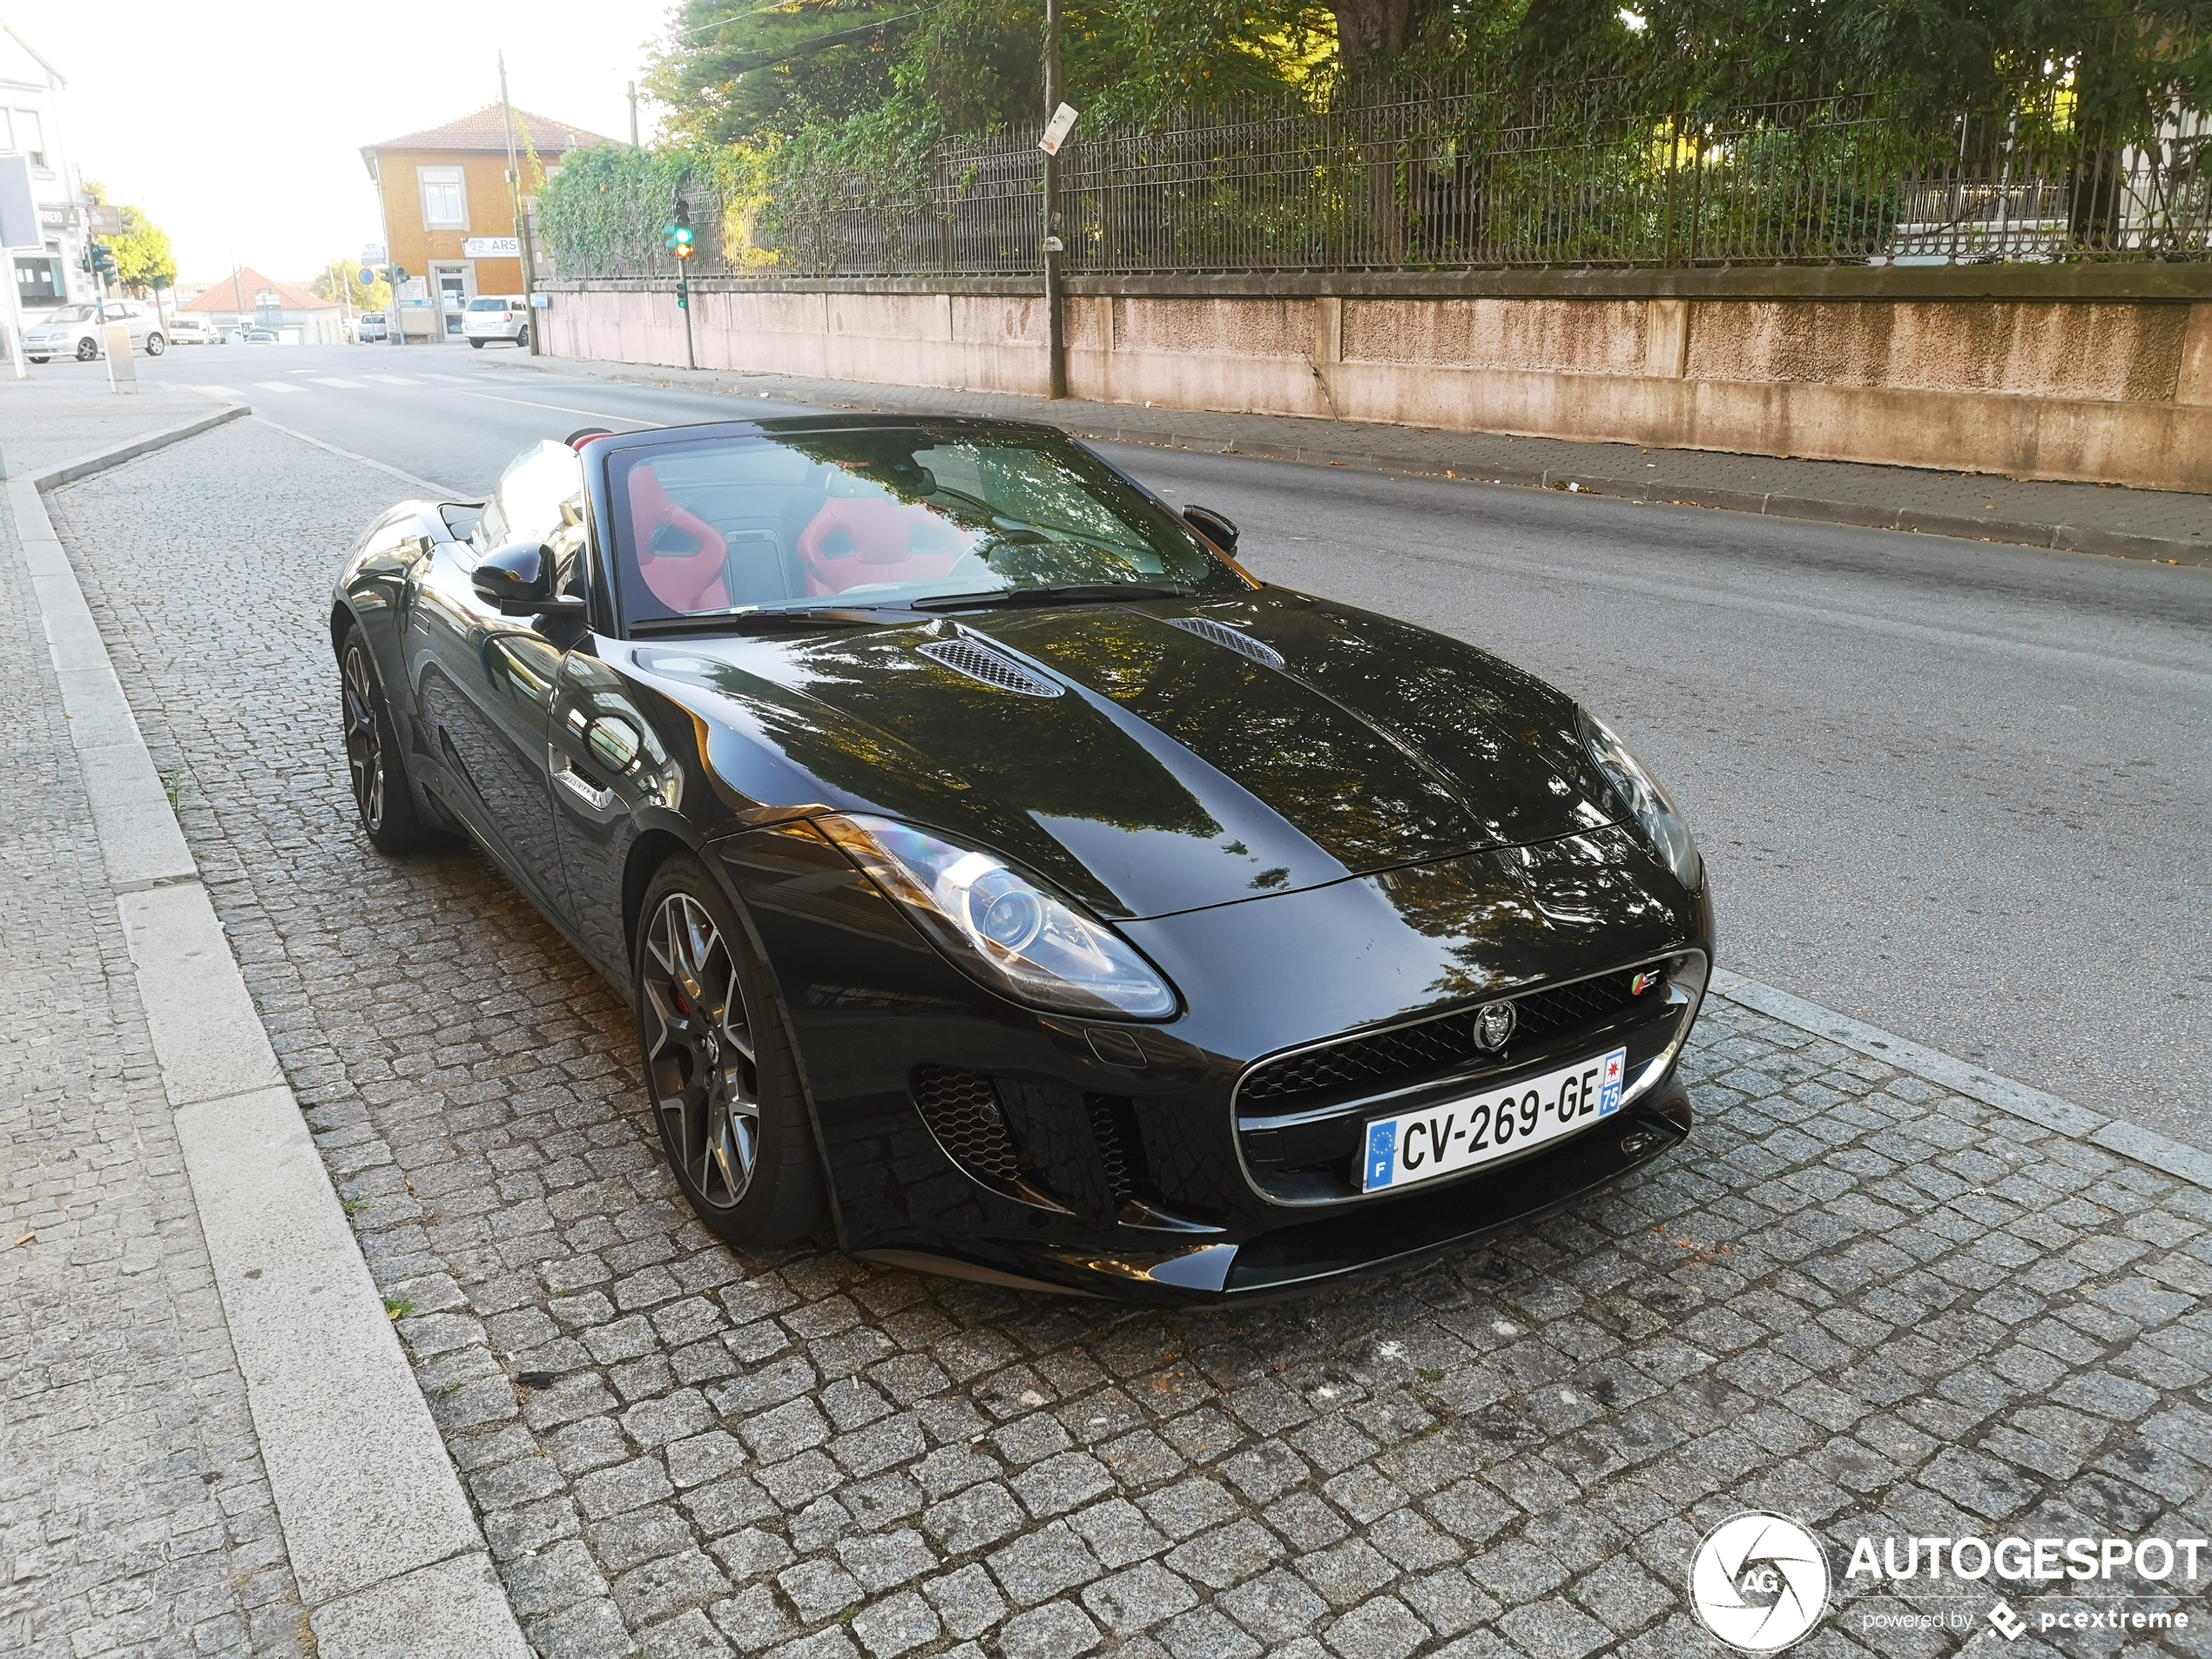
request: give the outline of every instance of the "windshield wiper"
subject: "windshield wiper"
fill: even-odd
[[[1116,602],[1124,600],[1194,597],[1198,590],[1187,584],[1166,583],[1118,583],[1113,582],[1007,589],[966,594],[928,596],[907,602],[917,611],[1060,603]]]
[[[919,619],[909,606],[823,606],[713,613],[691,616],[640,619],[631,625],[631,636],[640,637],[700,633],[759,633],[787,627],[880,627]]]

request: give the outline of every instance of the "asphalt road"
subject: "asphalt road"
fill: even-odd
[[[1375,475],[1262,461],[1125,447],[1112,457],[1172,499],[1217,505],[1243,525],[1245,562],[1262,577],[1408,618],[1475,642],[1557,682],[1609,719],[1675,789],[1716,874],[1724,965],[2087,1105],[2212,1148],[2212,571],[1557,495]],[[726,416],[733,396],[607,384],[519,368],[506,348],[180,348],[139,368],[146,379],[228,387],[274,423],[465,491],[482,491],[522,444],[577,428]],[[746,399],[746,412],[796,412],[795,406]]]

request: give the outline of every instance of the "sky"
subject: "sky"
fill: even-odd
[[[354,258],[381,234],[376,199],[359,146],[442,124],[498,99],[497,55],[503,49],[514,105],[612,138],[628,138],[627,82],[641,75],[647,48],[666,28],[672,0],[452,0],[396,6],[246,6],[230,15],[147,0],[36,7],[0,3],[0,15],[70,82],[62,104],[64,142],[84,177],[105,185],[111,202],[138,206],[172,236],[182,281],[212,281],[239,261],[279,280],[303,280],[335,258]],[[654,109],[640,98],[643,137],[653,138]]]

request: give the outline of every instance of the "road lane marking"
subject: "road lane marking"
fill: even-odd
[[[388,384],[401,386],[413,386],[420,384],[419,381],[402,376],[387,374],[369,373],[365,375],[366,379],[372,380]]]
[[[314,380],[314,383],[328,387],[347,389],[365,389],[361,382],[337,377],[317,376]]]
[[[424,372],[423,379],[458,384],[475,384],[475,376],[466,376],[438,373]]]
[[[382,472],[424,491],[440,501],[474,502],[481,497],[415,475],[360,453],[347,449],[257,415],[252,417],[274,430],[331,454]]]
[[[260,388],[280,393],[297,394],[300,389],[285,381],[265,381],[253,383]]]
[[[658,427],[665,423],[601,411],[502,396],[482,392],[469,392],[462,395],[583,415],[603,420],[613,420],[645,428]]]
[[[239,395],[229,386],[201,383],[192,383],[190,388],[201,393],[235,398]]]

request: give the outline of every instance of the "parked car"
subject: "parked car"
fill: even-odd
[[[104,314],[97,303],[84,302],[63,307],[24,331],[24,352],[32,362],[44,363],[57,355],[72,355],[81,361],[94,361],[105,354],[103,327],[120,323],[128,329],[132,347],[145,350],[149,356],[158,356],[165,348],[166,338],[159,315],[140,301],[126,300],[106,300]]]
[[[168,334],[170,343],[179,345],[216,345],[223,343],[223,333],[210,320],[194,315],[179,314],[169,320]]]
[[[280,343],[278,334],[267,329],[256,328],[253,329],[233,329],[228,336],[228,343],[239,343],[249,346],[276,346]]]
[[[356,343],[368,343],[388,341],[389,336],[388,327],[385,315],[381,313],[364,313],[358,320],[354,328]]]
[[[481,295],[470,300],[462,317],[462,332],[472,347],[481,349],[489,341],[505,340],[523,347],[529,344],[529,311],[525,296]]]
[[[709,1228],[751,1245],[803,1237],[826,1217],[854,1256],[1003,1285],[1153,1300],[1259,1297],[1405,1264],[1616,1180],[1682,1143],[1693,1120],[1675,1068],[1705,993],[1716,936],[1705,867],[1669,797],[1612,731],[1565,694],[1479,649],[1402,622],[1258,582],[1235,563],[1237,529],[1217,512],[1173,509],[1055,428],[1016,422],[826,415],[590,435],[524,452],[483,505],[411,500],[381,516],[342,565],[331,610],[353,799],[368,841],[388,854],[455,832],[471,836],[631,1003],[651,1114],[681,1190]]]

